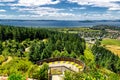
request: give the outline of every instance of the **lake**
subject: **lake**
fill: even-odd
[[[5,25],[19,26],[32,27],[57,27],[55,28],[60,27],[89,27],[97,25],[109,25],[120,26],[120,21],[109,21],[111,20],[107,21],[102,20],[104,21],[100,20],[102,21],[66,21],[62,20],[64,21],[60,20],[0,20],[0,24]]]

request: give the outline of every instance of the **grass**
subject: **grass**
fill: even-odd
[[[71,33],[78,34],[80,32],[102,32],[100,30],[96,30],[90,29],[86,27],[87,28],[80,27],[82,28],[59,28],[53,29],[56,31],[66,33],[66,32]]]
[[[116,55],[118,55],[120,58],[120,46],[112,45],[106,45],[105,47]]]
[[[112,39],[103,39],[102,42],[101,42],[104,47],[114,53],[114,54],[119,56],[120,58],[120,40]]]
[[[86,48],[84,52],[84,55],[86,58],[91,60],[94,61],[94,56],[90,48],[87,46],[89,46],[86,42]]]
[[[101,43],[104,45],[113,45],[120,46],[120,40],[112,39],[103,39]]]

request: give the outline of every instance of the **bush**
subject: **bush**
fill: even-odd
[[[29,69],[32,64],[31,62],[25,59],[15,59],[13,60],[12,60],[9,62],[0,67],[0,74],[5,74],[10,75],[14,73],[19,73],[26,74],[27,73]]]
[[[1,63],[5,60],[4,56],[0,55],[0,64],[3,64]]]
[[[20,74],[11,74],[8,78],[8,80],[26,80],[25,77],[24,77]]]
[[[49,67],[47,63],[45,63],[40,67],[40,71],[38,72],[39,74],[38,73],[39,77],[38,79],[41,80],[48,80],[48,69]]]
[[[36,65],[31,66],[28,72],[30,78],[32,78],[40,80],[48,80],[48,69],[49,67],[47,63],[44,63],[39,67]]]

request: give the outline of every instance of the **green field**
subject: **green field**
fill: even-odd
[[[113,45],[120,46],[120,40],[112,39],[103,39],[101,43],[104,45]]]

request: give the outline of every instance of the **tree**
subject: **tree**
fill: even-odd
[[[1,55],[0,56],[0,66],[1,64],[5,59],[5,57]]]
[[[62,51],[63,50],[62,41],[58,40],[57,40],[55,45],[57,50]]]
[[[39,60],[40,60],[40,56],[41,54],[40,49],[40,45],[35,43],[33,43],[30,49],[29,55],[29,59],[33,62],[35,62]]]
[[[39,74],[38,80],[48,80],[48,69],[49,67],[47,63],[43,63],[43,64],[40,68],[39,72],[37,73],[39,73],[38,76]]]
[[[76,58],[78,56],[72,51],[70,55],[71,58]]]
[[[101,44],[99,40],[96,40],[95,44],[96,46],[100,46],[100,44]]]
[[[0,56],[2,53],[2,42],[0,40]]]
[[[8,78],[8,80],[26,80],[25,77],[24,77],[20,74],[11,74]]]
[[[56,57],[60,57],[60,52],[57,50],[56,50],[52,53],[51,57],[55,58]]]
[[[65,50],[60,53],[60,57],[69,57],[69,55],[67,51],[68,50]]]

